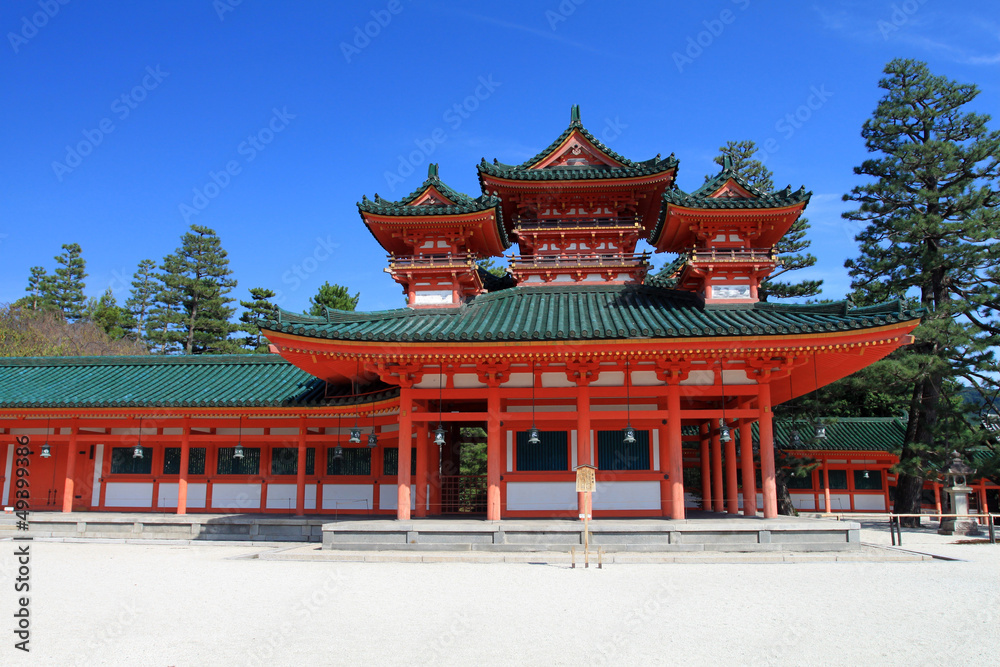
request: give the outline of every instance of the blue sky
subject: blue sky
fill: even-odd
[[[752,139],[770,147],[765,160],[779,187],[804,185],[815,194],[807,210],[817,265],[800,276],[826,280],[825,298],[841,298],[850,284],[842,263],[856,252],[853,227],[841,219],[841,195],[862,181],[851,172],[866,156],[859,129],[878,101],[881,70],[892,57],[921,58],[938,74],[981,86],[976,111],[1000,110],[1000,26],[995,3],[930,0],[831,2],[724,0],[684,3],[579,0],[491,3],[396,0],[268,3],[263,0],[179,0],[175,2],[84,2],[80,0],[5,0],[0,8],[0,74],[3,80],[0,177],[0,303],[21,297],[32,265],[52,268],[61,243],[81,243],[88,268],[87,294],[97,296],[110,286],[122,301],[138,261],[173,253],[190,222],[218,230],[244,299],[250,286],[279,290],[283,307],[301,311],[325,279],[361,292],[361,310],[403,307],[401,290],[384,271],[385,253],[366,231],[354,205],[363,194],[398,199],[424,180],[428,160],[440,163],[442,180],[460,190],[477,195],[476,165],[482,157],[515,164],[535,154],[567,127],[571,104],[581,104],[583,124],[616,151],[635,160],[673,152],[680,160],[678,185],[690,191],[715,169],[711,159],[728,139]]]

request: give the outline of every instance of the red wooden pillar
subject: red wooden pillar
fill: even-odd
[[[778,517],[775,471],[773,425],[772,418],[770,385],[762,381],[759,385],[758,403],[759,407],[759,428],[764,518],[774,518]]]
[[[723,470],[722,451],[719,430],[713,421],[710,425],[711,441],[712,471],[713,507],[714,512],[722,512],[725,510],[723,480]]]
[[[185,416],[183,420],[181,445],[179,478],[178,483],[178,497],[176,514],[184,516],[187,512],[188,473],[190,450],[190,416]]]
[[[487,433],[487,521],[499,521],[501,517],[501,496],[500,492],[501,462],[502,435],[500,423],[500,379],[492,375],[488,380],[487,396],[488,426]]]
[[[669,476],[668,482],[670,503],[670,518],[677,520],[685,519],[683,471],[682,426],[680,415],[680,388],[678,384],[671,382],[667,388],[667,402],[668,418],[666,428],[667,441],[666,454],[670,464],[664,465],[664,454],[661,433],[661,466],[665,467]]]
[[[707,422],[703,422],[700,426],[700,447],[701,461],[702,483],[702,505],[704,510],[709,511],[712,509],[712,493],[709,439],[709,426]]]
[[[824,458],[823,461],[823,481],[824,491],[825,513],[829,514],[832,513],[830,492],[828,460]]]
[[[398,438],[397,501],[397,520],[409,520],[411,515],[411,495],[410,491],[411,477],[412,410],[412,388],[407,384],[402,384],[400,390],[400,405]]]
[[[577,391],[577,465],[593,465],[591,457],[591,425],[590,402],[590,391],[589,380],[580,380]],[[578,514],[581,519],[586,515],[590,513],[590,509],[587,505],[587,494],[583,492],[578,492]]]
[[[941,492],[942,485],[937,482],[933,483],[936,511],[938,515],[938,519],[941,520],[942,509]],[[885,483],[888,487],[888,478]],[[898,486],[897,489],[898,492]]]
[[[416,439],[416,484],[415,494],[416,498],[415,517],[426,517],[427,513],[428,458],[428,439],[429,429],[427,421],[419,422],[416,430],[417,434]]]
[[[739,513],[739,506],[737,472],[736,435],[731,433],[729,442],[725,443],[726,495],[726,513],[735,515]]]
[[[297,457],[296,472],[296,511],[295,516],[304,516],[305,510],[305,482],[307,439],[307,427],[305,417],[300,417],[299,422],[299,431]]]
[[[756,486],[751,424],[746,420],[740,420],[739,425],[740,451],[742,475],[743,510],[744,516],[756,516]]]
[[[77,454],[77,428],[74,420],[71,424],[71,430],[69,442],[67,449],[67,461],[62,511],[67,513],[72,511],[72,506],[74,498],[74,483],[75,469]]]

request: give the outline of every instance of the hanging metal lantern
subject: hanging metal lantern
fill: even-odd
[[[369,448],[376,448],[378,440],[377,436],[374,432],[369,434],[367,440],[367,444]]]
[[[791,434],[791,438],[790,447],[797,448],[803,445],[799,434],[798,429],[792,429]]]
[[[235,459],[240,459],[244,458],[244,449],[241,443],[239,441],[234,448],[233,457]]]
[[[533,425],[528,432],[528,438],[527,442],[532,445],[536,445],[540,443],[540,431]]]
[[[863,477],[865,479],[869,479],[869,472],[868,470],[864,470]]]
[[[140,459],[144,457],[144,451],[141,443],[137,443],[133,450],[133,458]]]
[[[446,445],[446,432],[441,423],[440,422],[438,428],[434,432],[435,436],[434,440],[434,444],[440,447]]]
[[[632,444],[636,442],[636,434],[635,429],[630,425],[628,425],[623,429],[624,441],[625,444]]]
[[[820,440],[824,440],[827,438],[826,429],[826,425],[820,422],[817,422],[815,432],[815,438]]]
[[[339,460],[343,458],[343,447],[339,444],[335,446],[333,453],[333,460]]]
[[[719,429],[720,427],[720,442],[727,443],[731,440],[730,429],[726,423],[724,419],[720,418]]]
[[[361,441],[361,429],[357,426],[355,426],[350,429],[350,436],[349,441],[350,443],[359,444]]]
[[[41,458],[47,458],[51,457],[51,449],[49,443],[45,442],[42,446],[41,451]]]

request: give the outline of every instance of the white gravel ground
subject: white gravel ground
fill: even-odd
[[[32,651],[28,656],[14,649],[13,542],[0,541],[0,619],[0,665],[398,665],[615,664],[746,665],[1000,665],[1000,545],[949,545],[953,540],[927,532],[904,534],[904,547],[965,559],[961,562],[877,563],[615,565],[602,570],[543,565],[282,562],[237,558],[266,550],[239,546],[176,546],[35,542],[32,546]],[[888,543],[888,531],[864,531],[863,540]]]

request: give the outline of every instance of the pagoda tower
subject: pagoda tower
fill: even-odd
[[[660,252],[678,253],[680,258],[657,277],[678,289],[695,292],[704,298],[706,304],[757,303],[760,283],[779,265],[774,246],[801,214],[812,194],[801,188],[795,192],[789,187],[775,193],[767,193],[751,186],[734,171],[730,156],[725,156],[722,171],[690,194],[675,188],[665,192],[657,224],[650,235],[649,242]]]
[[[478,259],[501,255],[510,245],[503,221],[499,200],[495,196],[483,195],[475,199],[454,190],[440,180],[438,164],[432,163],[428,169],[428,177],[414,192],[398,201],[382,200],[376,193],[374,201],[365,197],[357,204],[363,220],[377,241],[389,254],[389,267],[385,270],[404,288],[409,306],[413,308],[457,307],[470,298],[484,291],[484,271],[478,267]]]
[[[499,197],[508,231],[518,242],[521,253],[512,258],[509,271],[518,285],[553,285],[641,284],[649,268],[647,253],[635,253],[637,240],[646,236],[655,222],[661,196],[673,184],[678,163],[673,156],[634,162],[610,150],[582,126],[578,105],[573,105],[569,127],[538,155],[520,165],[480,162],[479,176],[483,192]]]

